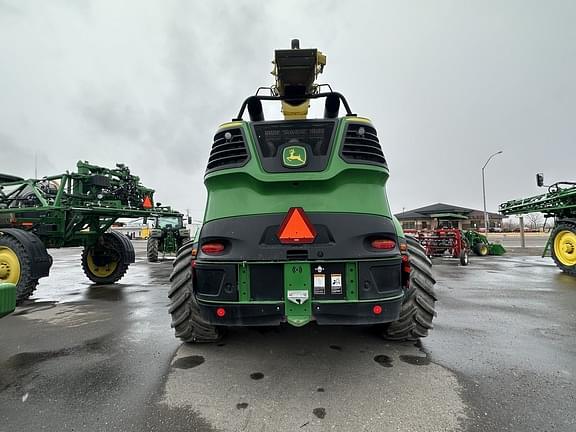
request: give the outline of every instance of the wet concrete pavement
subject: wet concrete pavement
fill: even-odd
[[[220,344],[192,346],[179,344],[170,328],[166,296],[171,262],[145,263],[142,242],[136,242],[137,260],[120,284],[103,287],[91,286],[79,266],[79,249],[50,251],[56,260],[50,278],[42,280],[34,300],[0,321],[0,430],[241,431],[311,430],[422,431],[576,431],[576,280],[559,273],[551,260],[536,257],[474,258],[467,268],[449,259],[436,261],[439,301],[436,328],[420,347],[410,343],[386,343],[367,328],[319,327],[233,330]]]
[[[473,257],[468,268],[437,264],[435,271],[440,302],[438,306],[439,315],[433,335],[423,342],[434,362],[455,371],[464,390],[462,396],[469,409],[468,429],[472,430],[503,431],[576,431],[576,279],[559,272],[550,258],[529,257],[485,258]]]

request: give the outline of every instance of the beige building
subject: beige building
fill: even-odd
[[[403,212],[395,215],[402,224],[403,229],[410,230],[428,230],[438,228],[439,221],[445,226],[450,226],[466,230],[478,230],[484,227],[484,215],[483,211],[474,209],[461,207],[448,204],[438,203],[431,205]],[[503,216],[499,214],[488,212],[489,229],[501,229]]]

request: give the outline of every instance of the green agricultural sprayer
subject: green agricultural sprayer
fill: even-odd
[[[85,247],[82,254],[82,267],[88,278],[98,285],[116,282],[124,275],[128,267],[135,259],[134,249],[127,237],[117,232],[106,232],[118,218],[149,217],[153,208],[153,190],[141,185],[139,177],[132,175],[128,167],[119,164],[115,169],[102,168],[85,162],[78,162],[76,173],[67,173],[54,176],[28,180],[8,175],[0,175],[0,283],[17,284],[17,301],[21,302],[29,297],[36,288],[39,279],[48,276],[52,260],[46,249],[77,246]]]
[[[390,173],[375,128],[370,120],[354,114],[343,95],[315,82],[325,65],[326,57],[316,49],[300,49],[296,39],[290,49],[275,51],[274,67],[275,85],[246,99],[235,119],[220,126],[215,135],[205,174],[207,201],[203,224],[195,240],[184,244],[177,256],[171,278],[170,311],[177,338],[190,342],[208,342],[217,340],[228,326],[305,325],[313,321],[320,325],[356,324],[377,326],[387,339],[412,340],[428,335],[435,313],[436,298],[430,260],[417,240],[405,235],[397,219],[391,214],[385,188]],[[283,120],[265,120],[263,102],[277,103],[282,106]],[[310,99],[324,100],[324,114],[320,118],[308,119]],[[346,112],[339,116],[341,104]],[[250,120],[243,119],[246,110]]]
[[[499,211],[504,215],[521,215],[531,213],[540,212],[547,218],[554,218],[555,223],[542,256],[546,255],[548,249],[550,249],[553,260],[560,269],[570,275],[576,276],[576,182],[558,182],[548,186],[548,193],[517,200],[513,200],[500,204]],[[537,174],[537,183],[539,187],[544,187],[544,178],[542,174]]]

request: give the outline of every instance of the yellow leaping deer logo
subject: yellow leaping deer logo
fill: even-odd
[[[291,146],[285,148],[283,152],[283,164],[288,167],[297,167],[302,166],[306,164],[306,151],[304,147],[300,146]]]

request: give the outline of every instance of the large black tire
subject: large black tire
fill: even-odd
[[[424,249],[416,239],[407,236],[408,251],[410,258],[411,271],[409,287],[406,291],[400,314],[399,320],[386,325],[383,332],[384,338],[397,341],[413,341],[427,336],[429,331],[433,328],[432,321],[436,315],[435,306],[437,299],[434,289],[435,280],[432,274],[432,262],[426,255]]]
[[[486,256],[489,254],[489,250],[488,246],[484,243],[480,242],[476,242],[478,243],[475,243],[472,249],[477,256]]]
[[[551,255],[557,267],[567,274],[574,276],[576,276],[576,223],[565,221],[560,221],[554,228],[551,235],[552,242],[551,247]]]
[[[29,298],[35,290],[38,284],[38,279],[33,277],[31,257],[24,246],[21,241],[9,235],[0,235],[0,253],[10,251],[17,257],[19,269],[19,275],[16,276],[17,280],[13,280],[13,273],[15,269],[10,267],[8,261],[0,260],[0,282],[11,282],[16,284],[17,290],[16,304],[20,304],[25,300]]]
[[[149,262],[158,262],[159,250],[159,243],[158,239],[150,237],[149,237],[147,241],[147,258]]]
[[[193,277],[191,264],[192,260],[192,251],[195,243],[191,240],[183,245],[178,251],[173,266],[173,270],[170,278],[171,288],[168,295],[170,302],[169,312],[172,318],[172,322],[171,327],[175,329],[175,336],[185,342],[192,343],[208,343],[217,341],[222,338],[222,333],[221,329],[208,323],[201,319],[198,306],[193,291]]]
[[[134,262],[134,252],[133,245],[127,237],[117,232],[112,231],[104,234],[97,244],[89,247],[85,247],[82,253],[82,267],[84,272],[89,279],[97,285],[110,284],[114,283],[121,279],[125,274],[131,262]]]

